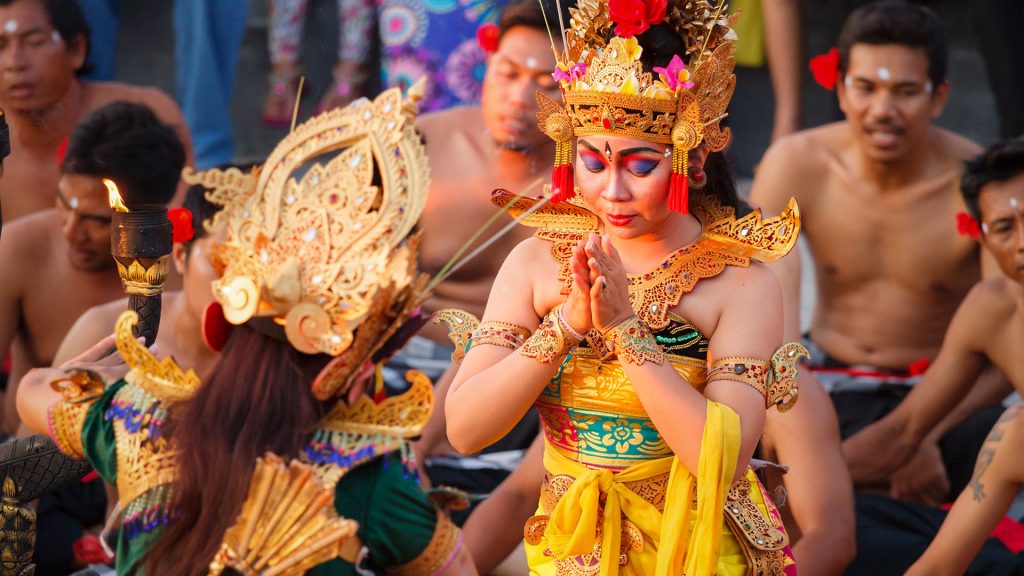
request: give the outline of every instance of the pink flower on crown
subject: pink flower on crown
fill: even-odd
[[[571,65],[558,63],[552,75],[553,78],[564,85],[581,78],[586,73],[586,63],[581,62]]]
[[[654,67],[653,71],[659,74],[660,79],[668,85],[669,89],[676,91],[680,89],[690,90],[695,84],[689,80],[691,76],[683,61],[678,55],[674,55],[667,67]]]

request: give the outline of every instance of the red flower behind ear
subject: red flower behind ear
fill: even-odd
[[[183,243],[191,240],[194,236],[194,231],[192,213],[187,208],[173,208],[168,210],[168,218],[171,222],[173,227],[173,243]]]
[[[499,28],[496,24],[490,23],[485,23],[477,29],[476,34],[479,47],[487,54],[492,54],[496,52],[498,48],[500,32]]]
[[[960,235],[978,239],[981,235],[981,230],[977,220],[968,213],[963,210],[956,215],[957,223],[957,231]]]
[[[835,86],[839,75],[839,56],[838,49],[833,46],[827,53],[813,57],[810,61],[810,68],[814,78],[817,83],[827,90],[831,91],[835,90]]]
[[[68,139],[66,136],[59,145],[57,152],[57,156],[58,168],[63,167],[64,159],[66,155],[68,144]]]

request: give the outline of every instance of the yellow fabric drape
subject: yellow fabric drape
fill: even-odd
[[[590,469],[565,457],[549,447],[545,449],[545,467],[552,476],[565,474],[576,478],[550,515],[545,535],[546,545],[558,559],[593,553],[596,542],[600,498],[604,495],[600,576],[618,575],[618,552],[621,540],[623,516],[635,524],[657,547],[656,557],[645,554],[645,566],[640,568],[639,573],[661,576],[678,576],[684,572],[689,576],[710,576],[715,572],[722,534],[724,502],[733,477],[740,444],[740,421],[738,415],[727,406],[708,401],[697,476],[693,476],[675,457],[662,458],[629,467],[617,472],[605,469]],[[663,514],[627,487],[625,483],[648,479],[669,473]],[[690,508],[696,492],[696,509]]]

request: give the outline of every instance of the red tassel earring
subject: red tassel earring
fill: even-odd
[[[688,214],[689,189],[688,168],[688,150],[673,144],[672,157],[672,174],[670,180],[668,202],[668,207],[672,210],[684,214]]]
[[[551,203],[558,204],[567,201],[575,196],[575,191],[573,165],[573,136],[572,124],[567,114],[563,112],[549,115],[544,122],[544,132],[555,141],[555,155],[554,166],[552,170],[551,194]]]

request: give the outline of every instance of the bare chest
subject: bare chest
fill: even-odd
[[[122,298],[124,294],[116,271],[112,269],[105,273],[110,276],[97,281],[96,275],[50,267],[39,271],[22,298],[22,319],[21,335],[26,341],[36,361],[49,364],[66,334],[81,314],[94,306]]]
[[[960,236],[956,231],[956,214],[961,206],[948,188],[909,190],[906,194],[888,193],[883,198],[834,184],[832,189],[825,189],[803,222],[803,233],[813,253],[819,286],[824,293],[862,288],[867,285],[883,285],[927,299],[935,298],[944,299],[956,295],[958,301],[979,278],[978,248],[971,239]]]

